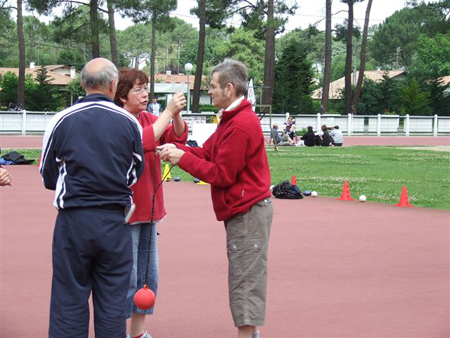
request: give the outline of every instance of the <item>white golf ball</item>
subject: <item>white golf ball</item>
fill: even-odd
[[[311,194],[312,197],[317,197],[318,195],[319,194],[315,191],[312,191]]]
[[[361,202],[365,202],[366,200],[366,196],[365,195],[361,195],[359,198],[359,199]]]

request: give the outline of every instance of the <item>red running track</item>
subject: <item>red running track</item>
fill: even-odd
[[[383,136],[379,137],[373,136],[354,136],[350,137],[344,137],[344,146],[370,145],[413,146],[429,146],[450,145],[450,137],[446,136],[432,137],[424,137],[418,136],[406,137],[400,136],[394,137]],[[0,149],[9,148],[17,149],[30,148],[42,148],[42,136],[28,136],[6,135],[0,135]]]
[[[450,215],[448,211],[419,208],[398,208],[388,204],[352,202],[320,197],[297,200],[273,200],[275,211],[269,253],[269,276],[266,326],[261,331],[261,338],[302,337],[355,337],[430,338],[450,336],[449,285],[449,229]],[[198,337],[236,337],[228,307],[226,277],[227,273],[224,226],[215,220],[210,199],[209,187],[186,182],[164,184],[166,203],[169,215],[160,227],[161,280],[155,314],[147,319],[147,327],[155,338]],[[14,186],[0,188],[1,224],[1,287],[0,338],[47,338],[49,298],[51,277],[51,241],[56,212],[52,206],[53,192],[44,190],[36,166],[10,166]]]
[[[430,137],[414,136],[408,137],[400,136],[394,137],[396,136],[379,136],[381,137],[373,136],[354,136],[350,137],[344,137],[344,146],[363,146],[367,145],[386,146],[431,146],[450,145],[450,137],[443,136],[435,137]]]

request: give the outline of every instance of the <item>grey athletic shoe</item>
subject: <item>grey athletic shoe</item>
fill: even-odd
[[[252,337],[253,338],[259,338],[259,330],[255,331],[254,330]]]

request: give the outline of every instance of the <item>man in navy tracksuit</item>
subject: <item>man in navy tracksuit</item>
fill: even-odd
[[[42,159],[40,169],[46,189],[55,190],[54,206],[59,210],[56,222],[53,241],[53,274],[51,296],[49,337],[88,338],[89,310],[88,300],[92,291],[95,332],[97,338],[121,338],[126,336],[126,299],[132,265],[132,246],[130,228],[124,221],[124,212],[132,202],[131,186],[136,183],[144,169],[142,142],[142,128],[133,116],[115,105],[112,100],[116,92],[118,75],[117,68],[108,60],[99,58],[91,61],[82,70],[81,81],[87,95],[73,106],[55,115],[50,122],[44,135]]]

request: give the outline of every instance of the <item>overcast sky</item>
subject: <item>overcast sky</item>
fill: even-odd
[[[321,30],[325,30],[325,20],[322,20],[325,15],[325,0],[297,0],[298,8],[296,14],[290,18],[286,26],[286,32],[292,31],[296,28],[307,28],[309,24],[314,24],[322,19],[317,27]],[[391,15],[396,11],[402,9],[405,5],[405,0],[373,0],[370,17],[370,25],[378,24],[383,22],[385,18]],[[198,18],[190,14],[190,9],[196,6],[197,0],[182,0],[178,2],[178,8],[171,15],[182,19],[198,28]],[[354,5],[354,17],[357,24],[362,27],[364,23],[365,12],[368,0]],[[333,0],[332,11],[334,13],[347,9],[347,5],[337,0]],[[132,21],[128,19],[117,18],[117,29],[123,29],[133,24]],[[333,19],[332,25],[343,22],[347,15],[346,11],[336,14]],[[236,17],[227,22],[235,26],[240,26],[240,19]],[[435,2],[438,0],[433,0],[425,2]],[[293,0],[287,0],[288,3]]]
[[[325,0],[297,0],[298,8],[294,16],[290,16],[286,28],[287,33],[299,27],[303,29],[307,28],[309,24],[314,24],[320,21],[317,27],[321,30],[325,30]],[[405,6],[405,0],[373,0],[370,17],[370,25],[380,24],[388,17]],[[196,6],[198,0],[178,0],[178,9],[171,13],[171,16],[175,16],[191,24],[198,29],[198,18],[190,13],[190,9]],[[332,7],[333,18],[332,25],[343,22],[347,16],[347,12],[339,12],[347,10],[347,5],[338,0],[334,0]],[[357,25],[363,28],[367,0],[354,4],[354,17]],[[116,28],[122,30],[134,24],[130,18],[123,18],[116,14]],[[240,26],[240,18],[236,16],[232,19],[228,20],[228,24],[238,27]],[[61,13],[61,9],[56,9],[53,14],[58,15]],[[48,22],[50,18],[41,16],[41,20]],[[426,3],[436,2],[439,0],[427,0]],[[289,3],[295,2],[295,0],[285,0]]]

